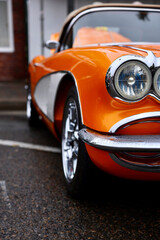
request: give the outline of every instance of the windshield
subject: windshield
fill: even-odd
[[[96,44],[108,43],[127,42],[160,42],[160,29],[159,25],[160,21],[160,12],[138,11],[118,11],[102,11],[92,12],[82,16],[77,21],[73,26],[70,32],[65,48],[72,47],[79,47],[87,45]]]

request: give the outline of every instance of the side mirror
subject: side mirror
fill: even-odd
[[[58,48],[59,44],[59,42],[54,40],[49,40],[45,43],[45,47],[46,47],[51,50],[56,49]]]

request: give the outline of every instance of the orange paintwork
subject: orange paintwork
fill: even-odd
[[[56,33],[52,34],[51,35],[51,40],[53,40],[58,41],[59,37],[59,32]]]
[[[160,180],[160,173],[145,172],[132,170],[132,169],[125,168],[121,166],[115,162],[110,158],[109,153],[99,149],[96,149],[86,144],[86,147],[90,157],[96,166],[105,171],[115,176],[128,179],[145,180],[153,180]]]
[[[125,135],[125,134],[134,135],[138,134],[141,135],[155,135],[160,134],[160,122],[156,120],[160,120],[160,118],[156,119],[157,118],[151,118],[149,119],[144,119],[132,122],[132,124],[127,124],[123,126],[116,131],[116,134]],[[152,124],[151,122],[152,120]]]
[[[105,79],[107,71],[112,62],[118,58],[125,55],[134,55],[147,56],[147,53],[145,52],[124,47],[114,46],[110,46],[106,47],[92,47],[74,48],[53,54],[51,57],[47,58],[42,57],[34,59],[31,63],[29,68],[31,77],[31,90],[33,101],[38,112],[42,115],[40,109],[36,106],[33,94],[36,85],[39,80],[46,75],[54,72],[63,71],[69,71],[74,77],[79,93],[83,122],[84,125],[99,132],[109,132],[110,128],[119,121],[130,116],[142,113],[153,112],[160,111],[160,102],[153,97],[149,96],[136,103],[130,103],[120,102],[111,97],[107,91],[105,83]],[[89,146],[86,146],[91,159],[98,167],[117,176],[129,178],[149,180],[160,180],[160,173],[143,173],[128,169],[120,166],[111,159],[106,151],[99,150]],[[160,134],[159,124],[147,123],[140,123],[120,131],[119,134],[132,134],[140,130],[140,134]],[[54,125],[46,119],[46,117],[42,116],[44,120],[57,138],[58,136],[55,129],[58,129],[60,134],[64,104],[67,92],[65,90],[63,96],[59,98],[58,107],[55,107],[55,120]],[[156,56],[160,56],[160,46],[157,45],[153,46],[149,46],[138,46],[141,48],[152,50]],[[36,61],[39,66],[33,66]]]
[[[57,33],[51,34],[51,35],[50,39],[56,41],[60,40],[59,39],[59,35],[60,35],[58,31]],[[55,49],[51,50],[51,51],[52,55],[55,51]]]
[[[32,81],[31,89],[33,94],[35,86],[39,79],[48,74],[53,72],[65,70],[71,72],[74,76],[76,80],[79,91],[79,93],[82,110],[84,124],[89,127],[98,131],[108,132],[111,127],[118,121],[122,119],[138,113],[153,111],[159,111],[159,103],[155,99],[149,98],[133,104],[120,103],[113,99],[108,93],[106,89],[105,83],[105,79],[106,73],[111,63],[120,56],[134,54],[138,54],[142,56],[146,56],[146,53],[139,51],[124,48],[116,47],[95,47],[93,48],[82,48],[72,49],[57,53],[50,57],[42,60],[37,67],[33,66],[32,62],[30,68],[33,68],[31,72]],[[36,73],[33,72],[36,67]]]

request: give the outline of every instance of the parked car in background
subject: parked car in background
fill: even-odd
[[[35,57],[29,66],[30,78],[27,106],[27,114],[30,124],[36,124],[39,115],[57,139],[61,142],[63,171],[67,189],[72,196],[79,196],[87,191],[93,164],[107,173],[124,178],[142,180],[160,180],[160,30],[159,26],[160,18],[160,6],[150,5],[116,4],[101,4],[85,6],[71,13],[66,20],[57,41],[54,40],[54,35],[45,45],[52,50],[52,55],[47,58],[43,56]]]

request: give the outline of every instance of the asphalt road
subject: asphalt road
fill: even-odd
[[[79,201],[71,198],[66,192],[63,179],[60,154],[24,148],[20,148],[13,144],[13,146],[6,146],[0,145],[0,239],[33,240],[43,239],[48,240],[59,240],[63,239],[70,240],[84,240],[91,239],[97,240],[101,239],[110,240],[155,240],[160,239],[160,197],[159,195],[160,183],[136,182],[105,177],[97,182],[99,187],[95,187],[87,199]],[[22,114],[15,113],[10,115],[0,113],[0,140],[6,140],[17,141],[41,145],[58,147],[60,146],[45,127],[29,128],[25,116]]]

